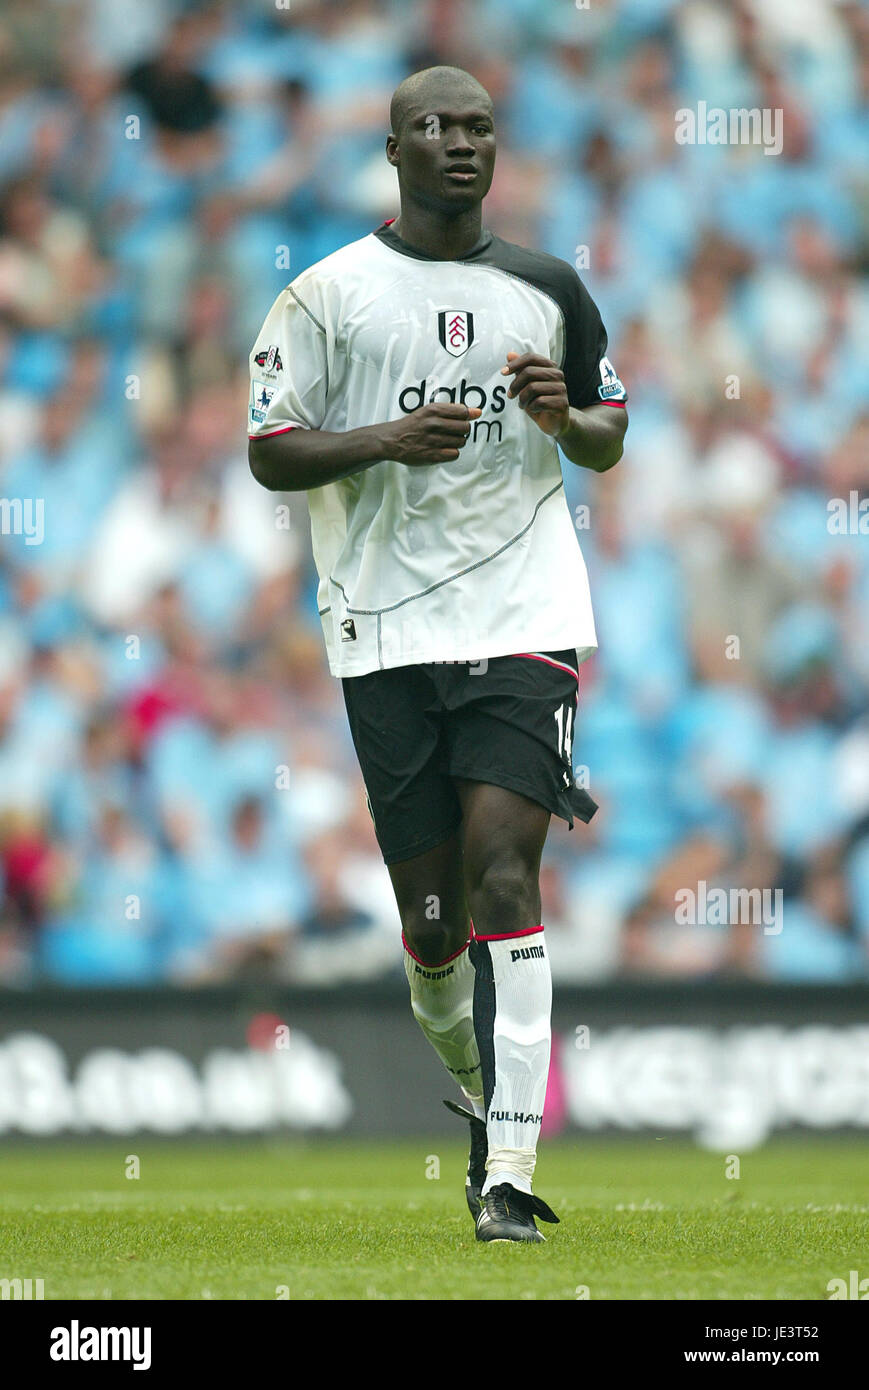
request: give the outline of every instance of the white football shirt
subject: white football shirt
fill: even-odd
[[[541,353],[563,369],[571,405],[580,408],[603,401],[623,408],[627,395],[606,355],[607,339],[597,308],[569,263],[504,241],[486,229],[462,261],[436,260],[408,245],[386,224],[303,271],[277,298],[250,356],[249,437],[266,437],[297,428],[342,432],[400,417],[434,399],[482,408],[456,461],[419,467],[388,460],[307,493],[319,581],[318,600],[331,672],[343,678],[395,666],[443,661],[470,661],[523,652],[574,649],[582,662],[597,646],[585,565],[565,499],[557,446],[506,393],[514,377],[500,375],[509,351]]]

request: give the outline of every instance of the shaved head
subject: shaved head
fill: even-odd
[[[437,113],[439,104],[447,98],[454,99],[458,97],[476,103],[483,110],[493,113],[493,104],[487,91],[477,79],[461,68],[449,66],[437,66],[416,71],[401,82],[392,96],[390,107],[390,121],[393,134],[398,137],[407,120],[421,114]]]
[[[492,184],[496,151],[494,109],[490,95],[477,79],[459,67],[441,65],[415,71],[396,88],[390,106],[391,131],[386,138],[386,159],[397,171],[402,210],[393,233],[409,231],[420,249],[434,248],[440,254],[454,246],[459,250],[478,239],[482,203]]]

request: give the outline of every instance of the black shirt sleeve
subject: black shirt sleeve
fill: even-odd
[[[561,366],[565,377],[569,404],[578,409],[605,402],[617,406],[624,406],[628,395],[607,355],[607,334],[597,307],[572,264],[554,256],[507,242],[496,236],[492,236],[468,257],[472,262],[492,265],[536,287],[557,303],[564,321],[564,352]]]
[[[608,400],[623,405],[627,396],[606,356],[608,339],[598,308],[575,271],[567,265],[562,304],[565,320],[565,353],[563,367],[570,405],[579,409]]]

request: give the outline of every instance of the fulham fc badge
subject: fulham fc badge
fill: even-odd
[[[353,619],[349,618],[342,621],[340,625],[341,631],[341,639],[343,642],[356,641],[356,634],[355,623]]]
[[[260,350],[256,353],[254,360],[257,365],[263,368],[266,373],[271,375],[282,370],[283,365],[277,345],[273,344],[267,348]]]
[[[467,311],[445,310],[438,314],[439,340],[444,349],[456,358],[468,350],[474,340],[473,314]]]

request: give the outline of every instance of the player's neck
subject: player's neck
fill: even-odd
[[[392,230],[404,241],[417,250],[439,260],[459,260],[471,250],[479,240],[482,232],[482,204],[461,213],[450,215],[441,215],[429,209],[419,209],[412,205],[403,205],[400,214],[392,224]]]

